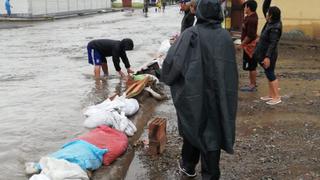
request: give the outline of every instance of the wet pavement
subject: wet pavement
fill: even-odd
[[[0,162],[0,180],[10,179],[19,180],[27,179],[24,173],[24,163],[30,161],[38,161],[42,156],[54,152],[71,139],[87,131],[82,125],[83,121],[82,110],[89,105],[100,102],[114,92],[124,88],[123,82],[118,77],[110,60],[108,62],[111,76],[102,82],[96,83],[92,77],[93,69],[87,62],[86,45],[91,39],[106,38],[117,39],[132,38],[135,44],[135,50],[128,53],[129,58],[134,69],[151,60],[163,40],[179,30],[182,16],[176,6],[166,8],[166,13],[155,13],[150,9],[149,17],[145,18],[140,10],[136,10],[134,13],[124,12],[108,13],[54,21],[31,23],[25,24],[17,23],[5,24],[1,21],[0,30],[0,100]]]

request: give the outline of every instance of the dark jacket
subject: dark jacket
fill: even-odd
[[[189,9],[188,11],[186,11],[181,23],[181,33],[186,29],[193,26],[195,20],[194,13],[193,15]]]
[[[220,7],[218,0],[200,0],[197,9],[196,15],[198,20],[195,26],[187,29],[181,34],[177,41],[169,50],[166,59],[164,60],[161,77],[163,82],[170,86],[173,102],[177,112],[178,120],[178,126],[180,134],[196,147],[203,152],[212,151],[223,149],[229,153],[233,153],[233,147],[235,139],[235,124],[237,105],[238,77],[234,46],[229,33],[220,26],[222,19]]]
[[[271,61],[275,61],[277,59],[278,55],[278,51],[277,46],[282,34],[282,23],[281,21],[277,21],[275,22],[266,22],[262,30],[259,41],[256,48],[254,53],[254,57],[257,61],[261,63],[264,59],[264,58],[269,57]],[[263,11],[265,18],[267,13],[270,6],[271,0],[265,0],[263,6]]]
[[[125,51],[126,49],[125,45],[123,40],[121,41],[117,40],[103,39],[96,39],[98,40],[93,40],[88,43],[88,47],[97,50],[102,56],[107,57],[113,56],[112,57],[113,63],[116,70],[116,71],[120,71],[121,70],[120,63],[120,58],[121,58],[126,68],[130,68],[130,64]],[[130,49],[129,47],[129,49],[127,48],[129,51]],[[131,50],[133,48],[132,46]]]

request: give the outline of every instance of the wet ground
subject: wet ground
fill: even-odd
[[[182,17],[178,12],[178,7],[168,7],[167,13],[155,13],[150,9],[149,17],[145,18],[139,9],[133,13],[125,12],[107,13],[53,21],[31,23],[11,22],[0,22],[0,136],[0,180],[22,180],[27,179],[24,173],[24,163],[30,161],[37,161],[43,156],[56,151],[65,143],[71,139],[87,131],[82,125],[83,121],[82,110],[89,105],[100,102],[105,99],[111,94],[124,88],[123,82],[118,77],[111,62],[108,61],[111,76],[104,81],[96,84],[92,77],[93,69],[87,62],[86,45],[91,39],[106,38],[117,39],[132,38],[135,44],[135,50],[127,53],[134,69],[151,60],[163,40],[168,38],[173,33],[179,31],[180,22]]]
[[[135,41],[135,50],[128,53],[129,59],[135,68],[150,60],[162,41],[179,30],[181,18],[177,7],[168,7],[167,13],[154,13],[151,8],[149,18],[144,18],[141,12],[128,13],[123,12],[104,14],[54,21],[23,24],[19,23],[9,24],[0,23],[0,114],[0,180],[10,179],[19,180],[27,179],[24,173],[24,163],[28,161],[38,161],[42,156],[55,151],[64,143],[77,136],[87,131],[82,125],[84,118],[81,111],[87,106],[102,101],[115,91],[123,90],[123,83],[117,76],[110,62],[111,77],[100,83],[96,83],[92,78],[92,67],[88,65],[85,48],[88,41],[98,38],[107,38],[118,39],[129,37]],[[269,106],[258,100],[260,96],[265,95],[267,87],[265,78],[262,71],[258,78],[259,87],[257,93],[240,93],[237,126],[237,137],[234,156],[223,154],[221,162],[222,179],[319,179],[320,173],[320,109],[320,59],[319,46],[315,43],[283,42],[280,48],[280,54],[277,72],[280,78],[281,93],[283,97],[283,103],[277,106]],[[168,140],[166,152],[158,157],[151,157],[147,155],[147,149],[142,146],[137,147],[130,167],[127,173],[126,179],[180,179],[181,177],[177,172],[176,162],[180,155],[181,140],[178,136],[174,109],[171,101],[166,101],[158,106],[154,115],[168,118]],[[240,70],[241,85],[247,84],[247,74]],[[239,56],[239,70],[241,65]],[[145,133],[142,138],[147,138]]]
[[[234,155],[222,154],[221,165],[221,179],[233,180],[244,179],[281,180],[285,179],[292,180],[316,180],[320,179],[320,64],[320,46],[315,42],[302,42],[282,41],[279,49],[280,55],[278,62],[276,71],[280,81],[281,92],[283,103],[276,106],[270,106],[259,100],[258,98],[267,94],[267,82],[261,67],[259,68],[258,85],[258,91],[253,93],[239,93],[239,104],[237,120],[237,134]],[[154,157],[147,155],[148,149],[143,146],[139,147],[133,162],[128,172],[126,179],[186,179],[177,172],[177,161],[180,157],[181,143],[181,139],[178,135],[175,114],[171,100],[165,102],[158,107],[154,115],[168,118],[168,141],[165,152],[158,157]],[[240,86],[248,84],[247,73],[241,70],[241,58],[239,52],[238,56],[240,79]],[[200,179],[200,168],[198,165],[197,169],[198,175],[195,179]],[[142,140],[147,139],[146,135]]]

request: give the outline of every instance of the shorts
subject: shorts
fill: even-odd
[[[102,63],[106,63],[107,62],[105,57],[101,55],[101,53],[97,50],[94,49],[90,47],[87,47],[88,53],[88,63],[94,65],[102,65]]]
[[[248,57],[250,56],[246,54],[248,53],[243,52],[243,70],[248,71],[255,71],[257,67],[257,61],[252,57],[253,58]]]

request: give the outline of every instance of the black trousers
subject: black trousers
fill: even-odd
[[[184,138],[183,142],[182,151],[182,159],[184,166],[189,169],[194,169],[199,161],[199,160],[201,156],[201,163],[202,179],[205,180],[218,180],[220,177],[220,170],[219,166],[220,156],[221,151],[220,150],[214,151],[209,151],[205,153],[200,152],[200,150],[195,147]]]

